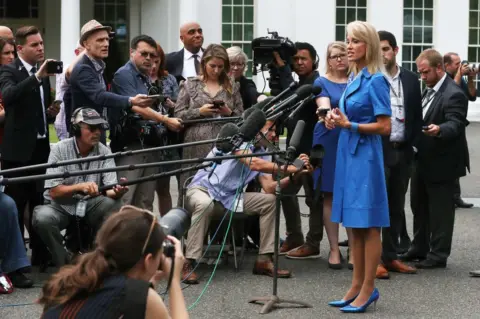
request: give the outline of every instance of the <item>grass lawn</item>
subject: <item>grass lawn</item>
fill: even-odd
[[[49,137],[50,143],[54,143],[58,142],[58,138],[54,127],[54,124],[49,124]]]

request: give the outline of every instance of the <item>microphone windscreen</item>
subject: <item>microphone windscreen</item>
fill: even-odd
[[[243,125],[241,127],[239,133],[244,137],[244,141],[249,141],[253,139],[254,139],[258,132],[260,132],[266,122],[266,116],[261,110],[255,109],[245,121]]]
[[[222,138],[231,137],[239,133],[239,128],[233,123],[226,123],[226,124],[222,126],[221,130],[220,130],[217,138],[222,139]],[[215,143],[216,148],[220,151],[224,153],[228,153],[232,150],[233,146],[229,140],[225,140],[227,141],[219,141]]]
[[[312,92],[312,85],[308,84],[305,84],[298,88],[295,93],[297,96],[296,101],[297,99],[297,101],[308,97]]]
[[[289,144],[291,146],[298,150],[299,147],[301,142],[305,126],[305,122],[303,120],[299,120],[296,125]]]
[[[315,96],[319,95],[322,91],[322,88],[319,86],[313,86],[312,90],[312,94]]]
[[[256,106],[253,106],[244,111],[243,115],[242,113],[242,118],[244,121],[256,110],[258,109],[254,107]]]

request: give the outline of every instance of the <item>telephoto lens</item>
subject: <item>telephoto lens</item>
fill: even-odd
[[[182,237],[190,227],[191,223],[191,218],[189,213],[185,209],[181,208],[172,208],[166,215],[161,218],[159,222],[165,234],[172,236],[180,240]],[[173,258],[175,254],[175,248],[173,244],[168,241],[164,241],[164,256]]]
[[[322,163],[325,153],[324,148],[322,145],[318,144],[311,149],[309,160],[312,167],[317,168],[322,167]]]

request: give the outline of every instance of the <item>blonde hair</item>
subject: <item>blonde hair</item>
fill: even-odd
[[[367,69],[370,74],[374,74],[378,72],[384,72],[384,67],[382,54],[381,52],[379,36],[376,30],[370,23],[362,21],[353,21],[347,25],[347,34],[356,39],[365,43],[366,45],[366,49],[365,60]],[[350,65],[350,70],[356,75],[360,71],[355,63]]]
[[[244,69],[243,74],[245,75],[247,70],[247,66],[248,58],[247,54],[243,51],[241,47],[237,46],[233,46],[226,49],[230,63],[231,62],[241,61],[244,65]]]
[[[325,73],[328,74],[329,72],[330,67],[329,62],[331,53],[333,49],[338,49],[343,52],[346,53],[347,51],[347,47],[345,43],[340,41],[335,41],[331,43],[330,43],[327,48],[325,63]]]
[[[422,51],[416,60],[416,64],[424,60],[428,61],[430,67],[434,67],[435,68],[439,66],[441,66],[443,70],[444,66],[444,62],[443,58],[439,52],[437,50],[433,49],[427,49],[423,51]]]

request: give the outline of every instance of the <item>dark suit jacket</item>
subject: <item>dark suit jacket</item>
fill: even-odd
[[[404,97],[405,121],[405,149],[407,160],[411,161],[413,158],[413,149],[412,145],[417,135],[421,134],[421,129],[423,121],[422,118],[422,102],[420,86],[417,75],[410,71],[401,67],[400,70],[400,78],[402,85],[402,89]],[[392,166],[396,164],[395,161],[394,151],[390,142],[390,136],[383,136],[383,147],[384,161],[386,166]]]
[[[437,93],[436,92],[430,106],[423,120],[425,125],[435,124],[440,126],[440,135],[436,137],[431,137],[424,134],[418,134],[414,144],[418,150],[417,159],[418,159],[417,166],[418,173],[428,180],[434,182],[439,182],[452,180],[466,174],[466,167],[468,163],[465,152],[466,145],[465,128],[468,105],[468,101],[461,89],[448,75]]]
[[[93,64],[85,54],[82,59],[77,63],[72,71],[69,82],[70,83],[72,98],[72,110],[82,107],[94,108],[101,115],[104,107],[116,107],[125,108],[129,107],[129,97],[115,94],[104,89],[97,72]]]
[[[30,160],[35,156],[37,162],[47,162],[49,154],[33,154],[37,142],[38,124],[37,120],[39,116],[43,116],[41,103],[40,86],[43,88],[45,112],[51,103],[50,84],[48,78],[43,78],[41,85],[34,75],[29,75],[21,60],[17,58],[13,63],[2,67],[0,73],[0,88],[5,109],[5,132],[1,150],[1,154],[2,160],[17,162],[26,162]],[[47,143],[49,138],[47,126],[46,133]],[[47,119],[53,120],[45,114]]]
[[[176,77],[178,84],[181,80],[185,80],[182,75],[183,69],[184,51],[183,47],[180,51],[172,52],[166,55],[166,68],[170,75],[171,74]]]

